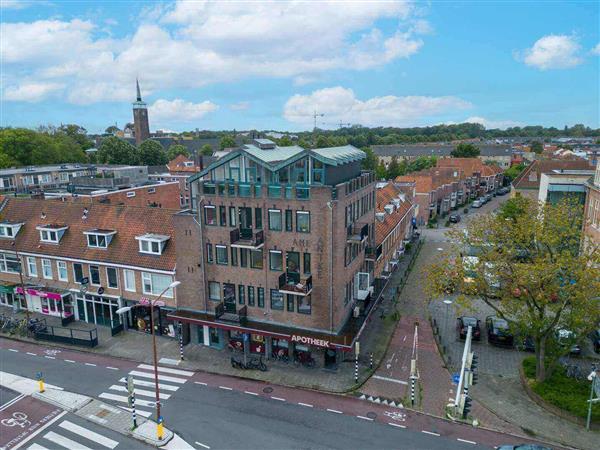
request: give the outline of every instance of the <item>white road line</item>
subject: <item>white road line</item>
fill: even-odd
[[[475,445],[477,444],[476,442],[472,441],[459,438],[456,439],[459,441],[465,443],[467,443]]]
[[[401,380],[385,377],[377,375],[375,375],[371,377],[373,378],[396,383],[406,385],[408,384],[408,382]]]
[[[26,396],[24,395],[26,394],[21,394],[11,400],[0,406],[0,411],[2,411],[6,409]]]
[[[404,425],[393,423],[389,423],[387,424],[395,427],[406,429],[405,428],[407,427]]]
[[[69,412],[67,411],[63,411],[55,417],[46,423],[12,448],[12,450],[17,450],[28,442],[34,438],[39,434],[57,421]]]
[[[327,409],[328,413],[329,412],[340,414],[343,414],[343,412],[338,410],[331,409]]]
[[[99,395],[99,398],[103,398],[109,400],[117,401],[119,402],[128,403],[128,397],[109,393],[104,393],[104,392]],[[148,401],[139,399],[136,399],[136,406],[143,406],[147,407],[154,408],[155,402]]]
[[[161,372],[185,376],[192,376],[196,373],[193,372],[177,369],[168,368],[164,367],[158,366],[158,371]],[[139,364],[137,368],[149,370],[153,371],[154,367],[150,365],[143,364]]]
[[[27,355],[36,356],[38,355],[35,353],[30,352],[26,352]]]
[[[162,375],[159,374],[158,377],[159,380],[167,381],[176,383],[180,384],[184,384],[187,380],[188,379],[179,378],[170,376]],[[133,370],[135,371],[129,371],[129,375],[142,377],[145,378],[150,378],[154,379],[154,373],[142,372]]]
[[[87,363],[86,361],[85,365],[88,366],[94,366],[94,367],[98,365],[91,363]]]
[[[271,396],[271,399],[279,401],[285,401],[283,402],[287,401],[283,398]]]
[[[40,445],[36,443],[33,443],[32,445],[28,447],[28,450],[50,450]]]
[[[427,434],[436,436],[440,436],[440,434],[438,433],[433,432],[425,430],[423,430],[420,432]]]
[[[75,361],[73,360],[66,359],[63,361],[71,363],[75,363]]]
[[[92,449],[81,444],[77,442],[67,438],[52,431],[51,431],[42,436],[46,439],[54,443],[69,449],[72,450],[92,450]]]
[[[143,380],[139,380],[134,378],[133,381],[134,385],[137,385],[147,387],[155,387],[155,383],[153,382]],[[159,383],[159,386],[158,384],[160,390],[177,391],[179,388],[179,386],[174,386],[166,384]],[[122,377],[119,381],[123,383],[127,382],[126,378]]]
[[[80,426],[67,420],[65,420],[59,424],[60,427],[79,435],[89,440],[96,442],[96,443],[108,448],[113,449],[120,443]]]
[[[251,395],[256,396],[260,395],[257,393],[248,391],[244,391],[245,393]]]
[[[144,390],[136,388],[135,389],[135,394],[137,395],[149,397],[154,398],[155,396],[155,391]],[[128,390],[125,386],[117,385],[112,385],[109,389],[111,390],[123,392],[128,392]],[[160,398],[166,400],[170,398],[171,394],[166,394],[161,392],[160,394]]]
[[[232,391],[233,389],[229,387],[223,386],[219,386],[220,389]]]
[[[368,417],[362,416],[356,416],[357,418],[369,421],[373,421],[373,419]]]
[[[207,383],[203,382],[200,382],[196,381],[193,383],[200,385],[207,386]]]
[[[311,407],[312,409],[313,405],[312,404],[302,403],[303,402],[298,402],[298,406],[299,405],[307,407]]]
[[[50,356],[48,356],[46,354],[45,358],[54,360],[55,359],[57,358]]]
[[[19,350],[13,349],[8,349],[9,351],[14,352],[19,352]]]
[[[113,370],[119,370],[118,368],[109,366],[106,366],[106,369]]]
[[[210,449],[210,446],[203,444],[197,441],[196,440],[195,444],[207,449]]]
[[[147,411],[141,410],[136,408],[136,414],[140,415],[146,418],[150,417],[152,414],[152,413]],[[132,412],[132,408],[125,407],[123,406],[119,406],[119,408],[120,408],[127,411]]]

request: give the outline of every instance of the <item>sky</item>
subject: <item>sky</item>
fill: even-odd
[[[299,131],[312,129],[317,112],[316,126],[331,130],[347,123],[368,126],[422,126],[446,123],[478,122],[489,128],[531,125],[562,126],[581,123],[594,128],[600,128],[600,2],[457,1],[233,2],[177,1],[173,2],[0,0],[0,126],[34,126],[75,122],[95,134],[116,123],[120,128],[132,120],[131,102],[135,101],[135,79],[139,78],[143,99],[148,105],[151,130],[247,129]]]

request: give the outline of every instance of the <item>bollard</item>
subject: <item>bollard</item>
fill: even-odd
[[[181,322],[179,325],[179,344],[180,356],[180,360],[182,361],[184,360],[183,347],[183,327]]]
[[[132,415],[133,423],[133,427],[134,429],[137,428],[137,420],[135,404],[135,393],[132,393],[131,396]]]
[[[355,383],[358,383],[358,355],[356,355],[355,360]]]
[[[411,398],[411,404],[414,408],[415,402],[415,378],[413,377],[411,377],[411,394],[410,392]]]
[[[162,440],[163,439],[164,431],[163,420],[162,416],[158,418],[157,427],[157,434],[158,440]]]
[[[45,392],[44,381],[44,380],[40,378],[38,381],[39,385],[39,392],[41,393]]]
[[[370,368],[372,371],[373,367],[373,353],[371,353],[370,356]]]

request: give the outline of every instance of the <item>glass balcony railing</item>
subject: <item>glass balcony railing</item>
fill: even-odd
[[[238,192],[239,197],[251,197],[252,195],[252,185],[247,183],[240,183]]]
[[[296,188],[296,198],[299,199],[309,199],[310,197],[310,187],[308,186],[303,186],[297,185]]]
[[[282,185],[269,185],[268,188],[268,197],[273,198],[281,198],[282,189]]]

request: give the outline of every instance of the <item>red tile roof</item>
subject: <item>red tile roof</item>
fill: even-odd
[[[16,242],[10,239],[0,239],[0,250],[23,252],[133,266],[159,270],[174,271],[176,264],[173,221],[171,216],[178,211],[168,209],[96,204],[83,205],[78,203],[50,201],[21,198],[6,197],[0,212],[0,219],[24,223],[16,237]],[[161,255],[147,255],[139,252],[139,243],[134,237],[149,233],[171,236]],[[117,231],[107,249],[95,249],[87,247],[87,239],[83,232],[94,229],[104,229]],[[58,244],[40,243],[40,233],[35,227],[57,223],[65,223],[68,227]],[[87,216],[84,220],[84,207],[88,210]],[[41,219],[44,212],[45,218]]]
[[[375,236],[376,246],[380,245],[399,223],[412,206],[411,202],[407,200],[401,202],[399,207],[389,214],[384,209],[385,205],[392,203],[392,199],[397,198],[402,193],[401,189],[397,187],[392,183],[388,183],[385,187],[377,190],[376,193],[376,211],[385,213],[385,218],[383,222],[376,219],[375,224]]]
[[[497,165],[491,164],[487,165],[479,158],[439,158],[437,161],[437,167],[453,167],[462,169],[466,176],[472,176],[477,173],[481,174],[483,176],[490,176],[503,172]]]
[[[200,171],[200,167],[195,165],[191,166],[186,166],[185,163],[188,162],[193,162],[192,160],[183,155],[178,155],[177,157],[167,163],[167,167],[170,172],[187,172],[194,173]]]
[[[434,168],[427,169],[402,176],[396,177],[395,182],[414,182],[416,186],[416,193],[428,193],[444,185],[459,181],[464,179],[464,174],[461,168],[447,167],[432,167]]]

